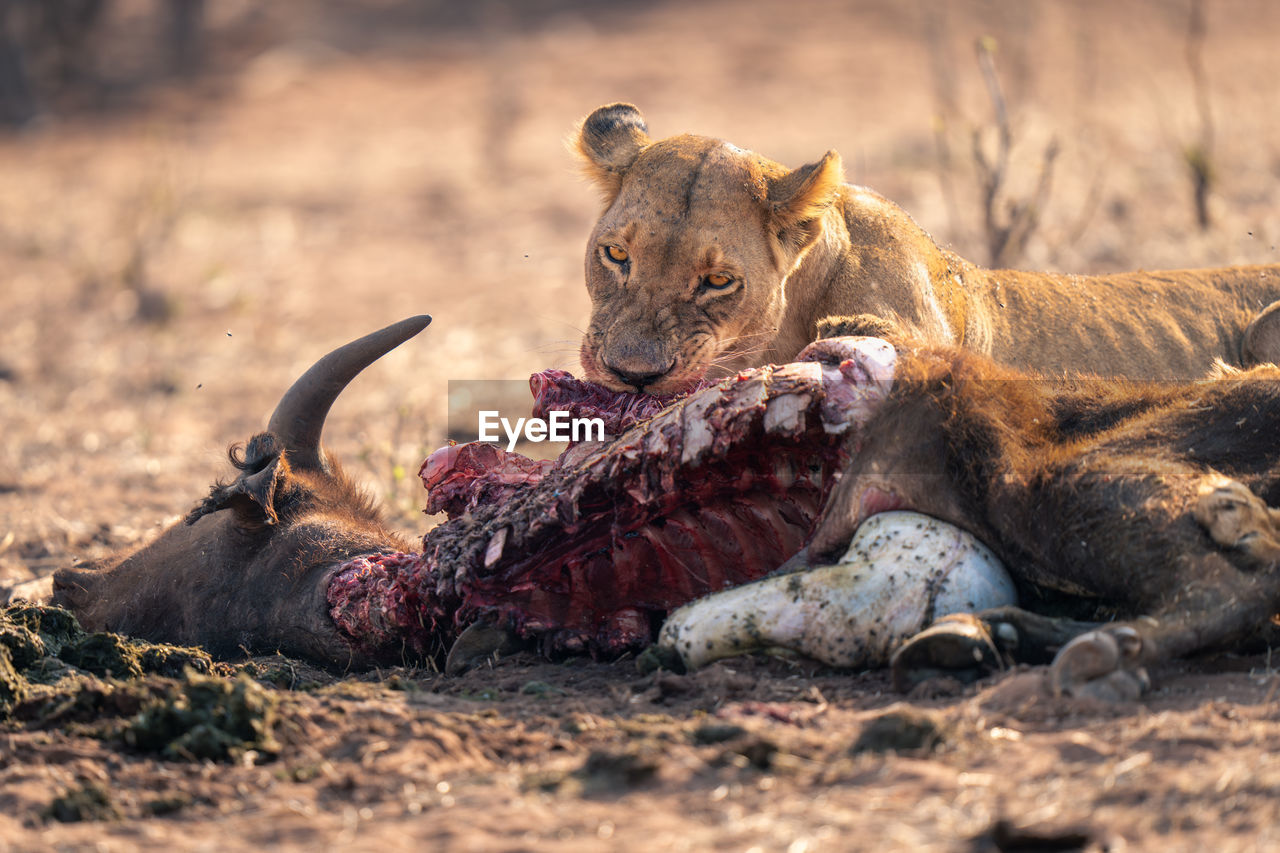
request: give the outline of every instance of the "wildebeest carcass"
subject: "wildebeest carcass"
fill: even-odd
[[[346,383],[377,357],[422,330],[429,318],[413,318],[344,346],[322,359],[284,395],[267,429],[231,455],[239,476],[215,487],[188,518],[136,553],[95,568],[57,572],[54,600],[73,609],[89,627],[205,646],[218,655],[278,650],[336,667],[467,656],[513,638],[552,654],[586,652],[606,657],[645,646],[670,610],[709,593],[760,579],[800,549],[787,568],[822,564],[846,549],[866,517],[909,508],[966,531],[989,545],[1014,573],[1024,605],[1034,607],[1046,592],[1106,602],[1130,620],[1103,624],[1009,608],[986,610],[961,628],[931,628],[896,655],[902,683],[953,663],[958,636],[964,659],[1042,656],[1085,634],[1058,654],[1053,672],[1063,690],[1133,690],[1141,662],[1238,641],[1267,622],[1279,599],[1277,513],[1265,505],[1280,502],[1279,368],[1263,367],[1210,382],[1178,386],[1033,381],[958,350],[891,345],[874,337],[822,340],[798,363],[750,370],[673,403],[641,423],[632,415],[612,421],[620,434],[605,443],[577,445],[552,465],[508,468],[476,447],[445,451],[423,466],[433,500],[453,517],[427,533],[418,552],[388,529],[373,506],[319,447],[324,416]],[[940,576],[935,571],[905,593],[927,600],[911,612],[939,616]],[[976,546],[955,537],[943,550],[977,554]]]
[[[835,563],[867,519],[886,511],[910,509],[959,526],[993,549],[1014,576],[1024,608],[1005,606],[943,621],[903,645],[894,656],[894,678],[901,690],[940,672],[970,676],[988,672],[1004,659],[1051,663],[1048,684],[1054,692],[1115,698],[1136,696],[1146,687],[1144,665],[1205,650],[1235,646],[1263,632],[1280,606],[1280,512],[1267,506],[1280,504],[1280,367],[1262,366],[1189,384],[1147,384],[1117,381],[1033,379],[961,350],[901,344],[891,392],[851,437],[849,459],[805,550],[786,567],[798,570]],[[677,653],[690,625],[705,623],[722,606],[714,596],[673,615],[661,642]],[[789,594],[780,577],[759,585],[777,599]],[[836,635],[846,627],[835,621],[822,629]],[[803,576],[786,577],[796,590]]]
[[[313,366],[282,398],[267,428],[231,455],[238,476],[216,486],[186,519],[137,552],[95,567],[61,570],[54,577],[54,601],[72,609],[89,628],[203,646],[218,655],[277,650],[340,668],[443,656],[472,625],[557,653],[616,654],[648,645],[668,610],[705,594],[764,576],[802,546],[842,453],[842,435],[881,394],[888,344],[872,340],[840,363],[807,362],[755,369],[679,400],[639,426],[631,416],[613,421],[622,434],[604,443],[577,446],[546,470],[539,468],[496,500],[479,500],[483,477],[442,484],[432,501],[454,509],[454,518],[428,532],[418,552],[385,526],[374,506],[319,446],[325,415],[344,386],[364,367],[426,326],[429,317],[403,321],[338,349]],[[447,481],[476,452],[463,449],[436,458]],[[564,383],[538,381],[553,398]]]

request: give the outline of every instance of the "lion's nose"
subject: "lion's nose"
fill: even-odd
[[[638,391],[643,391],[645,387],[654,383],[669,374],[674,365],[674,359],[658,371],[648,370],[644,371],[624,368],[605,361],[605,365],[620,381],[633,387]]]

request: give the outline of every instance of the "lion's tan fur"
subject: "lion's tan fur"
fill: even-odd
[[[1088,276],[984,269],[939,246],[900,207],[869,189],[844,183],[839,155],[831,151],[819,162],[793,170],[719,140],[689,134],[651,141],[639,112],[628,104],[600,107],[584,120],[575,142],[587,172],[605,194],[605,209],[587,245],[586,278],[594,309],[581,351],[586,375],[615,388],[635,387],[634,376],[653,392],[673,391],[708,373],[725,373],[756,364],[789,360],[814,337],[818,322],[830,315],[874,315],[914,338],[961,345],[1007,364],[1051,374],[1092,373],[1149,379],[1205,376],[1216,357],[1231,365],[1280,359],[1280,308],[1274,307],[1251,328],[1250,323],[1280,298],[1280,265]],[[737,281],[730,293],[713,291],[704,284],[710,273],[727,273]],[[602,254],[611,245],[627,253],[625,267]]]

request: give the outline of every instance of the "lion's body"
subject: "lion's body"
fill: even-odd
[[[605,192],[607,206],[588,245],[586,279],[594,310],[581,352],[587,376],[616,388],[634,387],[659,392],[676,390],[706,375],[790,359],[816,336],[818,324],[833,314],[873,318],[916,339],[964,346],[1007,364],[1048,374],[1083,373],[1165,379],[1203,376],[1218,358],[1232,366],[1280,359],[1280,265],[1088,276],[984,269],[938,246],[900,207],[870,190],[843,183],[839,157],[830,151],[820,162],[793,170],[718,140],[688,134],[651,142],[639,113],[627,104],[602,107],[585,120],[578,143],[589,172]]]
[[[1233,365],[1277,360],[1277,354],[1243,352],[1244,331],[1263,309],[1280,298],[1280,265],[1122,273],[1096,276],[976,270],[972,300],[990,324],[990,350],[975,346],[1003,363],[1047,373],[1092,373],[1142,379],[1198,378],[1206,375],[1215,357]]]

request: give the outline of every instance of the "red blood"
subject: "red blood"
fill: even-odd
[[[419,475],[428,491],[428,498],[425,511],[428,515],[446,511],[451,518],[459,516],[481,503],[500,503],[514,492],[538,482],[555,464],[552,460],[534,460],[519,454],[506,451],[495,445],[474,442],[461,445],[450,445],[433,452],[422,464]]]
[[[654,395],[631,392],[617,392],[592,382],[575,378],[566,371],[551,369],[530,376],[530,389],[534,398],[533,417],[547,419],[552,411],[566,411],[571,418],[600,418],[604,423],[605,433],[611,436],[618,435],[638,423],[650,418],[687,394]]]
[[[428,510],[445,509],[452,517],[423,537],[423,554],[360,559],[342,569],[328,591],[334,619],[364,650],[393,657],[408,649],[428,654],[447,647],[460,629],[481,618],[541,642],[544,652],[612,656],[646,645],[666,612],[704,594],[763,577],[803,546],[841,454],[844,401],[860,399],[843,386],[854,379],[814,363],[755,369],[665,406],[653,397],[616,393],[552,370],[531,379],[539,413],[565,409],[575,417],[600,417],[621,434],[611,441],[574,446],[553,463],[536,462],[488,445],[465,445],[437,451],[424,464],[420,475],[431,490]]]
[[[327,595],[331,617],[362,651],[394,660],[399,656],[435,656],[453,631],[453,611],[458,603],[438,595],[434,568],[418,554],[389,553],[356,557],[341,566],[328,586]]]
[[[906,504],[898,495],[891,491],[872,486],[866,489],[861,495],[858,501],[858,519],[861,521],[881,513],[894,511],[906,508]]]

